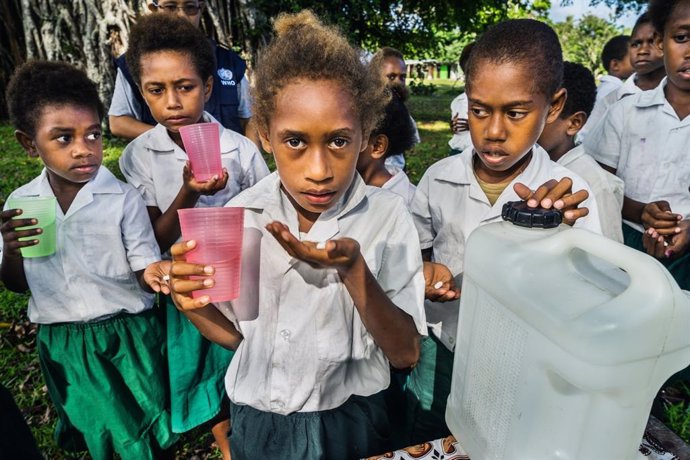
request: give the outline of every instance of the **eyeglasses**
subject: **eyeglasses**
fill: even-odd
[[[179,6],[173,3],[161,5],[154,3],[154,6],[160,10],[166,13],[172,14],[176,14],[181,9],[186,16],[193,16],[197,15],[202,7],[202,4],[184,4],[183,6]]]

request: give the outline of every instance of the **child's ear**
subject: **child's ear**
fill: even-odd
[[[551,123],[559,117],[564,107],[565,102],[567,98],[567,91],[565,88],[561,88],[556,92],[552,98],[547,117],[546,124]]]
[[[576,135],[582,128],[585,124],[588,118],[584,111],[579,111],[569,117],[568,118],[568,125],[566,131],[567,135],[571,137]]]
[[[205,83],[204,84],[204,101],[207,103],[211,95],[213,87],[213,76],[209,76]]]
[[[663,36],[657,32],[655,32],[655,45],[662,54],[663,54]]]
[[[377,160],[383,158],[388,150],[389,140],[387,136],[383,134],[379,134],[374,137],[372,144],[372,148],[371,157]]]
[[[27,153],[31,157],[38,157],[38,151],[32,136],[20,130],[15,130],[15,137],[22,147]]]
[[[257,129],[259,135],[263,150],[268,153],[272,154],[273,153],[271,145],[268,136],[268,132],[261,129]]]

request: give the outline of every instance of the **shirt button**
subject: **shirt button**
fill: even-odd
[[[288,342],[290,338],[291,333],[289,330],[285,329],[284,329],[280,331],[280,334],[284,341]]]
[[[453,344],[454,343],[454,339],[453,337],[449,337],[448,341],[449,341],[450,344]]]

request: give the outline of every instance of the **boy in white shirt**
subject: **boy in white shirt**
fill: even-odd
[[[591,157],[584,152],[584,148],[575,142],[575,137],[585,123],[594,103],[596,87],[592,73],[580,64],[565,62],[563,86],[567,91],[567,98],[563,111],[555,121],[545,126],[538,142],[548,153],[552,160],[581,176],[590,186],[600,214],[603,235],[616,241],[623,243],[621,212],[623,203],[624,185],[622,180],[604,169]]]
[[[0,279],[8,289],[17,292],[31,291],[28,308],[29,320],[39,324],[36,340],[41,371],[58,417],[55,436],[58,447],[72,451],[88,450],[94,459],[131,458],[154,460],[174,444],[166,378],[160,371],[166,364],[163,328],[153,310],[154,297],[144,281],[146,266],[161,258],[143,201],[135,189],[117,179],[102,163],[101,121],[104,110],[95,85],[83,72],[66,63],[33,61],[18,68],[8,86],[8,105],[17,140],[31,157],[40,158],[45,167],[39,176],[12,192],[1,215],[3,243],[1,251]],[[22,257],[21,248],[35,245],[42,228],[20,229],[41,222],[24,210],[8,208],[13,197],[54,197],[56,245],[55,253],[40,257]]]
[[[666,74],[663,64],[663,51],[655,45],[655,37],[656,31],[647,12],[643,14],[636,20],[630,39],[630,60],[634,73],[627,78],[623,84],[602,98],[597,97],[593,110],[587,122],[578,135],[578,139],[581,143],[586,136],[604,117],[609,107],[623,98],[635,93],[656,88]]]
[[[664,52],[664,64],[668,75],[657,88],[624,98],[611,107],[604,119],[585,140],[585,146],[595,159],[625,182],[625,195],[622,213],[625,244],[652,254],[666,266],[682,289],[690,289],[690,272],[687,268],[687,252],[690,209],[690,157],[687,150],[690,140],[690,94],[687,29],[690,25],[690,5],[686,2],[671,2],[651,1],[649,14],[659,34],[655,46]]]
[[[548,25],[535,20],[511,20],[496,25],[486,31],[474,46],[467,67],[470,133],[474,144],[461,154],[444,159],[431,166],[419,183],[411,208],[420,240],[424,261],[426,312],[431,334],[423,343],[420,361],[411,374],[408,389],[411,444],[437,438],[448,432],[445,423],[445,407],[450,388],[460,294],[458,287],[462,274],[465,242],[473,230],[486,223],[500,221],[502,206],[505,202],[526,199],[529,207],[560,208],[567,223],[601,233],[597,204],[588,195],[587,183],[572,172],[552,162],[546,152],[535,143],[545,124],[554,122],[563,108],[567,92],[561,88],[563,72],[562,52],[557,35]],[[540,185],[553,179],[561,181],[556,186]],[[576,208],[580,203],[587,208]]]
[[[596,101],[603,99],[606,95],[615,90],[622,85],[623,81],[627,79],[633,72],[632,66],[629,53],[629,45],[630,37],[624,35],[620,35],[612,38],[606,43],[602,51],[601,60],[607,74],[601,77],[599,85],[596,90]]]

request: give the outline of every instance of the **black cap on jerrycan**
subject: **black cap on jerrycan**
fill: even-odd
[[[530,228],[542,228],[546,229],[558,227],[562,221],[562,212],[556,209],[548,209],[540,207],[532,208],[528,207],[526,201],[512,201],[504,204],[502,208],[502,216],[503,220],[510,222],[518,226]]]

